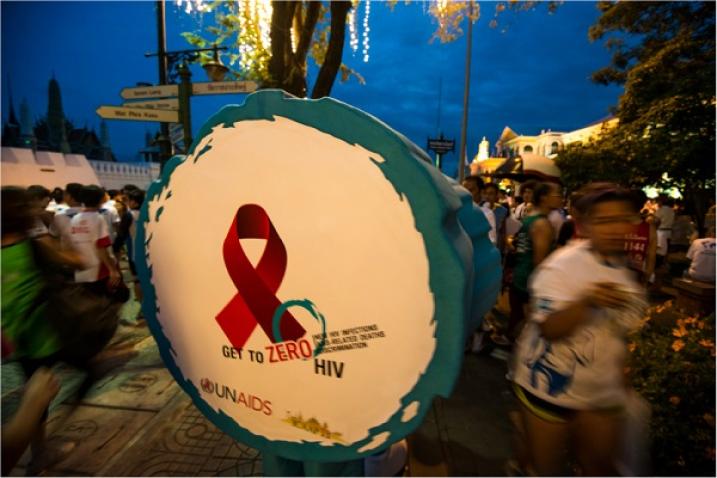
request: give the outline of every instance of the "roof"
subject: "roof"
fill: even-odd
[[[611,114],[607,116],[606,116],[587,125],[583,127],[584,128],[590,127],[593,126],[598,125],[616,118],[616,116],[612,114]],[[583,129],[582,128],[578,128],[581,129]]]
[[[508,141],[519,136],[516,132],[513,131],[510,127],[506,126],[505,126],[504,130],[503,130],[499,139],[499,141]]]

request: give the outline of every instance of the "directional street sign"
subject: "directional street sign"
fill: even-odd
[[[218,94],[235,93],[249,93],[255,91],[258,87],[256,83],[252,81],[225,81],[221,82],[205,82],[193,83],[193,94],[196,95]]]
[[[143,87],[123,88],[120,94],[122,98],[127,99],[159,98],[164,97],[174,97],[178,96],[178,85],[174,84],[170,85],[158,85]]]
[[[450,151],[454,151],[455,141],[453,140],[447,140],[440,138],[442,139],[429,139],[428,144],[428,149],[432,150],[438,154],[444,154]]]
[[[127,102],[123,104],[124,107],[133,108],[143,108],[165,110],[179,110],[179,100],[176,98],[169,98],[165,99],[145,101]]]
[[[173,111],[138,108],[131,108],[120,106],[101,106],[95,111],[99,116],[105,119],[113,119],[143,121],[155,121],[171,123],[175,123],[179,121],[179,111]]]

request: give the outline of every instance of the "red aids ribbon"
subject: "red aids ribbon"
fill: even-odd
[[[265,210],[258,205],[250,204],[239,207],[223,245],[223,256],[227,270],[237,290],[236,294],[215,318],[234,348],[243,348],[258,323],[272,343],[277,343],[272,330],[272,318],[275,311],[282,303],[275,295],[283,279],[287,263],[287,253],[284,245]],[[280,329],[281,337],[284,341],[297,340],[305,334],[305,330],[287,309],[282,315]],[[256,268],[251,264],[242,248],[240,240],[246,238],[267,240],[265,248]]]

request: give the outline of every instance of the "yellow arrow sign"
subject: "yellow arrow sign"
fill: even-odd
[[[192,93],[195,95],[217,94],[238,93],[249,93],[255,91],[258,87],[256,83],[252,81],[224,81],[222,82],[203,82],[193,83],[192,88]]]
[[[158,85],[143,87],[134,87],[122,89],[120,94],[123,99],[161,98],[162,97],[174,97],[178,96],[178,85],[174,84],[169,85]]]
[[[145,108],[149,109],[170,110],[179,110],[179,100],[176,98],[169,98],[167,99],[154,100],[146,101],[126,102],[121,106],[131,108]]]
[[[179,111],[174,111],[138,108],[131,108],[119,106],[101,106],[95,111],[99,116],[105,119],[116,119],[125,120],[144,121],[175,122],[179,122]]]

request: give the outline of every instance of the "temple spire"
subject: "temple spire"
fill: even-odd
[[[48,103],[47,122],[49,133],[49,143],[52,148],[63,153],[70,153],[70,148],[67,138],[66,123],[62,105],[60,87],[53,70],[53,76],[49,83],[48,90]]]

